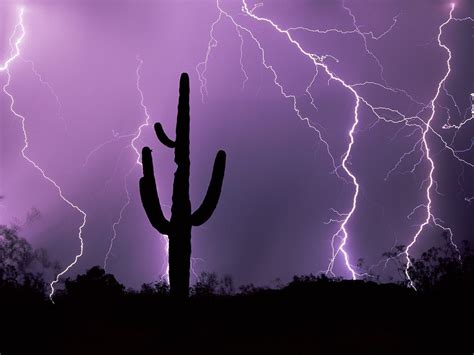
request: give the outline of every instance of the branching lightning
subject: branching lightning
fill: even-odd
[[[235,27],[246,32],[258,47],[260,51],[262,60],[262,65],[273,73],[274,83],[280,90],[281,95],[286,99],[291,99],[293,103],[293,108],[295,113],[299,119],[306,122],[309,128],[316,132],[319,140],[324,143],[326,150],[332,161],[334,172],[339,176],[338,171],[341,167],[355,188],[354,194],[352,200],[352,208],[346,213],[335,212],[344,218],[336,221],[341,222],[337,232],[333,234],[331,243],[333,251],[331,260],[326,273],[333,273],[332,269],[337,255],[341,253],[343,256],[345,264],[354,280],[358,275],[352,266],[349,259],[349,255],[344,247],[346,245],[348,237],[347,225],[355,211],[357,206],[357,199],[360,187],[355,176],[350,170],[348,166],[348,160],[350,156],[354,142],[354,136],[355,130],[359,122],[358,112],[361,100],[355,89],[333,73],[325,62],[328,57],[334,59],[334,57],[325,55],[319,55],[306,51],[298,41],[294,39],[289,29],[283,29],[271,20],[264,17],[257,16],[253,11],[260,6],[249,9],[247,2],[243,0],[242,10],[245,15],[257,21],[270,25],[272,29],[285,36],[290,43],[295,46],[298,51],[312,62],[316,73],[321,69],[328,75],[329,79],[335,81],[351,92],[354,97],[355,102],[353,123],[348,133],[349,139],[348,147],[346,151],[343,155],[341,163],[338,165],[332,153],[328,142],[324,139],[322,131],[310,122],[309,117],[302,115],[301,111],[298,107],[297,96],[287,93],[283,85],[279,80],[278,74],[272,65],[268,64],[265,55],[265,51],[260,42],[250,29],[238,23],[233,16],[222,9],[218,0],[216,4],[219,11],[219,18],[212,24],[210,34],[211,39],[209,43],[204,64],[199,63],[196,69],[201,82],[201,88],[205,88],[206,80],[203,76],[206,72],[198,70],[201,66],[207,69],[207,62],[211,51],[217,44],[213,34],[215,25],[219,22],[223,14],[233,23]],[[306,88],[309,93],[309,88],[314,82],[314,76]],[[340,243],[336,246],[336,239],[340,239]],[[311,95],[311,103],[313,99]]]
[[[121,208],[117,220],[114,221],[112,225],[112,235],[109,246],[104,259],[104,269],[107,269],[107,263],[114,245],[114,243],[117,237],[117,227],[121,224],[123,217],[125,211],[131,202],[131,197],[128,188],[128,178],[137,166],[141,166],[141,156],[138,149],[135,144],[140,137],[144,129],[150,125],[150,117],[147,106],[145,105],[143,92],[140,85],[141,77],[140,72],[144,61],[137,55],[137,66],[135,71],[136,79],[136,89],[139,95],[139,100],[140,108],[143,110],[144,118],[143,122],[139,125],[134,133],[120,136],[114,134],[114,138],[100,145],[90,152],[86,159],[86,163],[92,154],[96,152],[107,144],[118,139],[130,137],[131,139],[129,145],[125,148],[130,148],[134,153],[136,160],[134,164],[124,177],[124,188],[126,196],[126,203]]]
[[[51,83],[44,79],[42,74],[39,73],[36,68],[34,61],[28,59],[20,58],[26,63],[30,64],[32,72],[38,79],[40,83],[46,87],[54,98],[56,102],[57,108],[57,115],[59,119],[63,121],[66,132],[67,130],[67,123],[63,115],[62,110],[62,105],[58,95],[55,90]]]
[[[133,135],[126,135],[132,137],[130,143],[127,147],[131,148],[136,155],[136,159],[135,163],[125,176],[124,179],[124,188],[126,195],[126,201],[120,210],[118,218],[112,225],[112,230],[113,234],[107,251],[104,260],[104,269],[107,269],[107,263],[109,258],[115,241],[117,237],[117,228],[120,224],[123,218],[124,213],[131,201],[131,199],[127,184],[128,178],[137,166],[141,166],[142,164],[140,160],[141,156],[135,143],[140,137],[143,129],[149,126],[150,115],[146,106],[144,103],[144,96],[140,86],[140,82],[141,78],[140,71],[144,61],[137,55],[137,60],[138,64],[136,70],[136,88],[140,98],[140,107],[142,108],[144,115],[144,120],[142,124],[141,123]]]
[[[6,72],[7,80],[3,88],[3,92],[9,97],[10,103],[9,108],[11,113],[20,121],[22,129],[24,145],[21,151],[22,157],[36,169],[41,174],[44,179],[54,186],[57,191],[60,198],[67,204],[76,211],[82,215],[82,223],[79,228],[78,234],[78,238],[80,242],[80,250],[73,260],[64,270],[57,274],[55,279],[50,284],[50,299],[54,304],[53,297],[55,290],[54,285],[58,283],[60,278],[70,270],[78,261],[83,254],[84,244],[82,233],[87,221],[87,216],[85,212],[75,204],[65,197],[61,188],[37,163],[28,156],[26,152],[29,147],[28,133],[26,127],[26,117],[22,115],[15,110],[15,99],[12,93],[8,91],[11,81],[10,65],[21,56],[21,52],[20,47],[26,35],[25,27],[23,22],[24,8],[20,8],[18,15],[18,21],[9,40],[11,51],[10,56],[0,68],[0,72]]]
[[[126,202],[121,208],[118,217],[112,224],[112,236],[110,240],[109,246],[104,259],[104,268],[105,270],[118,234],[117,229],[121,223],[125,212],[131,202],[131,198],[127,183],[129,177],[136,168],[138,166],[142,166],[141,160],[141,156],[139,149],[136,145],[142,134],[143,130],[150,126],[150,114],[144,100],[144,94],[141,87],[141,70],[143,65],[143,61],[138,54],[136,58],[138,63],[135,73],[136,77],[136,89],[139,96],[139,103],[144,115],[144,119],[133,134],[123,135],[114,135],[113,139],[105,142],[97,147],[87,156],[86,163],[91,155],[107,144],[115,140],[130,137],[132,138],[126,148],[131,148],[135,155],[136,159],[134,164],[124,177],[124,188],[126,196]],[[168,278],[169,268],[166,260],[164,267],[165,271],[162,278],[167,282],[170,280]],[[168,240],[166,235],[161,235],[165,243],[165,259],[168,255]]]
[[[423,102],[404,89],[391,86],[385,76],[383,62],[370,47],[371,41],[381,41],[397,28],[402,13],[393,16],[391,22],[379,33],[363,30],[352,10],[342,0],[342,7],[347,15],[352,27],[348,29],[333,28],[323,29],[298,26],[285,28],[270,18],[260,15],[264,3],[258,3],[251,7],[246,0],[242,0],[241,12],[237,15],[231,13],[224,8],[221,0],[216,0],[217,16],[210,26],[208,43],[203,60],[196,65],[202,101],[208,96],[207,77],[210,57],[218,45],[218,25],[225,20],[231,24],[240,42],[239,62],[243,91],[250,78],[244,64],[246,40],[258,48],[260,64],[271,74],[275,86],[284,100],[288,100],[296,117],[305,123],[325,148],[325,152],[331,161],[330,172],[351,188],[350,205],[343,212],[331,207],[331,217],[324,223],[337,225],[336,231],[329,236],[331,253],[325,273],[334,276],[335,262],[341,260],[351,278],[355,279],[368,275],[357,272],[347,248],[351,239],[350,224],[356,217],[361,186],[350,161],[353,154],[359,128],[361,107],[367,109],[374,121],[368,129],[378,124],[384,124],[400,127],[392,138],[393,140],[409,131],[405,137],[415,137],[415,143],[406,149],[392,167],[386,172],[384,180],[388,181],[394,174],[413,174],[427,165],[429,170],[419,186],[423,193],[423,201],[418,204],[407,217],[409,220],[422,210],[423,218],[405,249],[399,252],[397,258],[405,261],[405,277],[410,287],[417,289],[410,275],[412,264],[411,255],[415,246],[430,225],[445,232],[453,249],[460,256],[453,230],[434,212],[435,196],[444,194],[436,179],[438,168],[435,157],[442,152],[446,152],[461,165],[463,175],[465,167],[474,169],[474,163],[466,153],[474,151],[474,139],[460,147],[455,144],[459,132],[474,121],[474,94],[471,94],[472,107],[464,113],[448,89],[448,80],[452,71],[452,54],[450,48],[443,41],[444,30],[450,23],[474,21],[471,17],[458,18],[454,17],[455,4],[451,4],[447,19],[439,25],[435,44],[446,56],[445,71],[436,86],[429,102]],[[328,84],[332,82],[350,95],[353,105],[348,117],[349,127],[345,135],[347,144],[341,156],[335,155],[324,127],[310,118],[304,111],[300,96],[289,91],[267,53],[259,32],[252,30],[252,25],[243,24],[242,18],[261,25],[278,36],[294,49],[297,55],[312,64],[313,69],[304,86],[305,94],[314,112],[318,114],[318,105],[311,92],[317,81],[318,75],[322,73],[328,77]],[[60,198],[83,217],[78,232],[80,250],[73,260],[50,284],[51,291],[49,295],[52,302],[56,284],[78,261],[84,250],[83,232],[87,221],[87,215],[82,209],[65,197],[61,188],[27,153],[29,142],[25,116],[17,111],[14,94],[8,90],[12,81],[10,66],[19,59],[29,63],[33,72],[40,82],[47,87],[56,100],[58,117],[65,122],[59,97],[51,86],[35,68],[34,62],[22,58],[20,49],[26,35],[23,21],[24,7],[18,11],[18,20],[9,39],[11,52],[6,60],[0,67],[0,73],[5,73],[7,80],[2,89],[10,101],[9,109],[12,115],[20,121],[23,133],[22,157],[30,164],[56,189]],[[353,83],[337,75],[331,66],[341,61],[331,54],[309,51],[294,35],[301,32],[323,36],[329,34],[340,36],[353,36],[359,40],[364,52],[378,69],[379,80]],[[83,167],[87,165],[93,155],[109,144],[125,139],[129,142],[123,149],[130,149],[136,158],[133,165],[124,177],[124,187],[126,199],[112,225],[112,235],[104,260],[104,270],[107,265],[118,234],[117,230],[132,199],[127,184],[130,176],[141,163],[141,155],[137,144],[144,130],[150,126],[150,117],[141,86],[143,60],[137,55],[136,87],[144,117],[134,132],[127,134],[114,133],[111,138],[91,150],[84,160]],[[417,113],[407,115],[396,107],[376,105],[363,94],[362,87],[405,96],[416,108]],[[438,130],[433,123],[444,113],[447,118]],[[409,159],[414,159],[411,167],[402,171],[402,166]],[[432,140],[442,144],[440,151],[434,151]],[[465,203],[474,203],[474,196],[463,196]],[[446,108],[439,103],[441,96],[449,101]],[[384,265],[395,258],[391,257],[373,266]],[[166,254],[168,249],[168,236],[164,236]],[[192,272],[197,277],[193,267],[194,263],[201,259],[193,259],[191,265]],[[168,265],[164,276],[168,282]],[[461,188],[461,176],[457,181]],[[448,140],[444,134],[451,134]]]
[[[458,162],[473,168],[473,163],[458,155],[471,150],[474,144],[465,149],[453,149],[454,139],[458,131],[471,120],[474,115],[458,124],[451,123],[449,118],[443,129],[456,129],[453,141],[448,142],[431,126],[436,114],[436,102],[442,91],[454,102],[454,106],[460,115],[460,110],[452,95],[446,90],[445,83],[451,71],[451,51],[441,40],[444,27],[451,21],[473,21],[468,17],[462,19],[453,17],[455,5],[451,4],[448,19],[440,25],[437,39],[438,46],[449,54],[446,63],[447,71],[438,84],[435,95],[429,104],[422,103],[405,90],[390,86],[384,76],[384,69],[381,61],[369,48],[368,40],[376,41],[383,38],[394,29],[401,14],[394,16],[389,27],[378,35],[371,31],[362,32],[355,16],[343,0],[342,6],[351,19],[353,29],[347,30],[332,28],[323,30],[304,27],[283,28],[272,20],[254,13],[263,6],[261,2],[250,8],[246,0],[242,0],[241,15],[264,24],[287,40],[301,56],[306,57],[314,66],[315,71],[305,90],[310,100],[311,105],[317,112],[317,106],[310,91],[320,70],[352,95],[354,99],[351,127],[347,134],[348,140],[347,148],[338,163],[331,151],[330,146],[324,135],[324,128],[313,124],[308,117],[302,114],[296,96],[288,93],[279,78],[278,73],[266,57],[265,50],[258,38],[250,28],[239,23],[235,17],[222,8],[220,0],[216,0],[218,15],[210,27],[208,44],[204,60],[197,65],[196,69],[201,85],[200,91],[203,99],[208,94],[206,73],[208,69],[208,62],[213,49],[217,48],[216,27],[223,19],[228,19],[233,24],[241,41],[240,52],[240,65],[246,81],[248,77],[242,63],[243,53],[243,34],[248,35],[258,48],[261,55],[261,64],[272,73],[274,82],[283,97],[292,101],[295,114],[299,119],[305,121],[310,129],[316,133],[318,139],[324,144],[333,164],[333,172],[339,177],[353,186],[353,193],[349,210],[341,213],[332,207],[331,211],[337,216],[328,220],[325,224],[335,223],[340,225],[331,238],[332,255],[325,274],[335,275],[333,269],[337,257],[341,254],[345,265],[353,279],[365,275],[356,272],[350,261],[351,257],[346,249],[349,238],[348,224],[356,212],[360,188],[357,178],[350,168],[350,159],[355,141],[355,136],[359,121],[359,110],[362,104],[377,118],[370,128],[379,123],[402,125],[397,134],[407,127],[411,130],[410,136],[419,133],[420,137],[410,149],[402,155],[394,167],[387,172],[385,180],[398,170],[402,163],[407,157],[418,154],[418,158],[410,170],[402,173],[413,173],[426,160],[430,166],[429,173],[420,188],[426,192],[426,202],[415,207],[413,211],[423,208],[426,212],[426,217],[423,223],[418,226],[418,230],[406,248],[398,257],[404,256],[407,261],[405,274],[410,286],[415,287],[409,276],[410,260],[410,250],[415,244],[426,226],[430,223],[446,232],[453,248],[459,253],[451,228],[445,226],[439,218],[434,216],[432,210],[432,193],[441,194],[438,189],[438,184],[434,178],[435,163],[428,139],[428,134],[432,134],[441,141],[444,147]],[[379,69],[380,82],[368,81],[360,83],[349,83],[331,71],[328,59],[339,62],[334,56],[327,54],[322,55],[305,50],[303,45],[292,36],[295,31],[304,31],[321,35],[335,33],[342,36],[357,35],[361,38],[365,52],[373,59]],[[373,105],[362,95],[358,92],[358,88],[367,86],[403,95],[420,108],[417,114],[408,116],[394,108]],[[421,115],[430,110],[430,117],[425,121]],[[466,196],[465,201],[469,203],[474,199]]]
[[[432,190],[435,185],[435,181],[433,177],[436,168],[427,138],[427,135],[431,128],[431,124],[436,114],[436,102],[447,79],[451,71],[451,62],[452,54],[449,48],[442,42],[441,37],[443,33],[443,28],[452,20],[452,16],[455,6],[453,2],[450,10],[448,19],[440,25],[437,38],[438,45],[446,51],[448,57],[446,61],[447,71],[441,80],[438,84],[435,95],[430,103],[431,109],[431,114],[427,122],[423,131],[422,139],[425,156],[429,163],[430,167],[428,179],[429,183],[426,192],[426,197],[427,203],[422,205],[426,210],[426,218],[420,226],[403,253],[406,258],[406,266],[405,273],[410,286],[416,290],[415,284],[411,278],[409,271],[411,266],[410,249],[414,246],[424,229],[430,222],[447,232],[451,243],[458,253],[459,256],[459,251],[457,246],[453,240],[453,234],[451,229],[442,225],[441,220],[433,215],[432,208]]]

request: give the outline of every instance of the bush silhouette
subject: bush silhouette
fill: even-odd
[[[414,284],[417,289],[424,292],[444,292],[442,291],[461,292],[459,291],[474,293],[474,255],[473,250],[469,241],[463,241],[458,251],[451,245],[448,233],[443,234],[446,243],[440,247],[433,247],[422,253],[419,258],[412,258],[409,273]]]
[[[106,273],[104,269],[99,266],[94,266],[82,275],[78,275],[75,280],[67,279],[65,282],[65,293],[69,299],[82,302],[89,301],[93,301],[112,300],[117,299],[124,295],[125,287],[118,282],[113,275]]]
[[[43,298],[46,289],[46,285],[43,279],[43,273],[48,270],[55,271],[59,269],[59,265],[50,261],[48,257],[47,252],[43,249],[34,249],[26,239],[19,237],[19,228],[10,228],[4,225],[0,225],[0,290],[0,298],[12,296],[12,294],[35,295]]]

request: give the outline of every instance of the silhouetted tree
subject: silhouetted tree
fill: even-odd
[[[208,296],[217,294],[217,290],[219,283],[219,281],[216,273],[203,272],[199,276],[197,281],[192,288],[192,294],[196,296]]]
[[[107,300],[116,299],[124,294],[125,287],[117,281],[112,274],[108,274],[99,266],[94,266],[83,275],[78,275],[75,280],[66,279],[65,284],[65,289],[66,295],[70,298],[82,301],[91,300]]]
[[[458,247],[454,246],[448,233],[444,232],[442,235],[444,243],[440,246],[432,247],[425,251],[418,257],[410,256],[410,266],[408,271],[411,281],[418,291],[428,292],[458,288],[466,290],[474,291],[474,255],[473,250],[469,241],[462,241]],[[384,252],[382,261],[374,266],[387,265],[387,262],[393,262],[402,280],[400,284],[408,286],[410,280],[406,277],[406,271],[407,265],[405,257],[406,245],[395,245],[390,251]],[[373,273],[370,267],[369,269],[364,271],[368,276],[367,279],[379,281],[381,276]],[[390,277],[390,281],[394,278]]]
[[[45,289],[45,284],[42,273],[48,269],[51,269],[55,271],[59,269],[59,265],[50,261],[46,252],[44,249],[34,249],[28,241],[18,235],[18,228],[10,228],[4,225],[0,225],[0,287],[3,291],[1,295],[5,296],[6,289],[12,290],[14,289],[37,294],[43,294]]]
[[[159,281],[154,283],[146,283],[142,285],[140,293],[150,295],[159,295],[161,296],[170,294],[169,293],[169,285],[166,281],[162,280]]]
[[[191,294],[194,296],[229,296],[233,295],[235,291],[232,276],[227,275],[220,277],[214,272],[202,272],[197,278],[196,282],[191,289]]]
[[[225,275],[221,280],[219,284],[218,294],[223,295],[227,295],[225,296],[233,295],[235,291],[233,280],[231,276],[229,275]]]
[[[190,160],[189,135],[190,131],[189,78],[187,74],[183,73],[180,80],[178,111],[176,129],[176,138],[173,142],[165,133],[160,123],[156,123],[154,127],[158,138],[162,144],[169,148],[174,149],[177,168],[174,175],[173,191],[172,198],[171,217],[168,222],[162,211],[156,187],[151,151],[150,147],[144,147],[142,155],[143,169],[143,176],[140,180],[140,192],[143,205],[150,222],[160,233],[169,236],[169,277],[172,297],[187,298],[189,291],[191,245],[191,226],[200,226],[210,218],[217,205],[220,196],[225,170],[226,154],[222,150],[217,153],[214,164],[211,180],[205,197],[200,207],[192,214],[189,193]]]
[[[419,258],[411,258],[411,265],[409,269],[410,277],[418,290],[427,292],[443,290],[450,290],[454,292],[456,288],[468,291],[474,291],[474,254],[471,245],[469,241],[463,241],[458,250],[452,246],[448,234],[444,232],[445,245],[440,247],[433,247],[422,253]]]

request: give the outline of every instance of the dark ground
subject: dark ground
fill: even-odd
[[[168,284],[163,282],[143,285],[140,291],[128,290],[100,267],[94,267],[72,280],[68,279],[56,293],[53,304],[47,296],[48,289],[41,272],[30,271],[39,265],[45,270],[55,270],[59,266],[49,261],[44,251],[33,249],[27,241],[18,236],[17,230],[0,226],[0,355],[31,354],[85,355],[124,354],[337,354],[438,354],[457,355],[474,353],[474,249],[465,241],[459,255],[447,247],[432,248],[413,261],[409,272],[418,291],[408,287],[406,282],[385,284],[368,281],[347,281],[312,275],[296,277],[288,285],[279,285],[275,289],[246,286],[235,290],[229,277],[218,278],[215,274],[203,273],[192,287],[190,299],[179,301],[170,296]],[[405,247],[383,255],[393,259]]]
[[[120,297],[103,297],[99,294],[83,299],[58,299],[55,305],[45,302],[36,303],[18,298],[7,303],[2,300],[0,343],[1,355],[20,354],[408,354],[471,354],[474,349],[474,312],[472,295],[462,295],[455,293],[420,294],[400,286],[348,281],[335,282],[325,281],[307,282],[295,282],[280,290],[256,290],[245,295],[230,296],[208,295],[193,296],[185,303],[175,303],[168,296],[155,293],[130,294]]]

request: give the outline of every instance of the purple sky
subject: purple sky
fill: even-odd
[[[209,222],[193,231],[194,270],[231,274],[237,283],[268,284],[276,278],[326,270],[332,254],[331,239],[342,223],[324,223],[339,218],[332,208],[344,214],[350,212],[355,189],[343,166],[335,170],[326,147],[308,123],[320,131],[339,167],[350,143],[349,132],[354,122],[355,97],[350,90],[328,76],[321,68],[312,86],[306,92],[316,72],[313,62],[268,22],[256,20],[266,18],[283,29],[298,27],[317,29],[326,33],[290,29],[291,37],[304,51],[326,56],[323,64],[348,86],[369,81],[376,84],[351,86],[371,107],[388,107],[410,118],[427,106],[412,123],[426,122],[432,113],[429,105],[447,71],[447,52],[437,42],[439,27],[449,19],[450,1],[345,1],[268,1],[254,10],[254,19],[241,11],[241,1],[219,1],[224,12],[212,31],[215,42],[210,41],[210,28],[220,15],[215,1],[44,1],[0,1],[0,65],[10,56],[8,41],[17,20],[18,6],[23,3],[26,36],[21,45],[21,56],[10,65],[11,83],[7,90],[15,97],[15,110],[25,117],[30,147],[26,152],[62,189],[65,196],[88,214],[84,233],[84,255],[66,276],[72,276],[95,264],[102,265],[113,234],[111,229],[127,199],[124,178],[130,195],[107,266],[121,282],[133,287],[159,278],[166,268],[165,243],[148,222],[138,196],[138,180],[142,172],[129,142],[146,117],[137,88],[137,54],[142,61],[140,87],[152,123],[160,120],[171,137],[174,133],[179,73],[189,72],[191,80],[191,193],[194,209],[200,203],[207,187],[216,150],[226,149],[228,163],[220,204]],[[364,102],[360,104],[351,153],[346,165],[360,186],[357,207],[345,227],[349,235],[345,248],[353,265],[362,257],[367,265],[375,264],[393,244],[408,244],[427,216],[423,206],[407,217],[416,206],[425,204],[430,164],[422,154],[421,127],[381,122]],[[473,91],[472,20],[459,20],[473,13],[468,1],[457,1],[452,20],[444,26],[441,41],[452,51],[451,70],[437,99],[430,131],[426,135],[435,169],[435,183],[431,189],[433,217],[454,232],[454,241],[473,240],[474,186],[474,152],[467,150],[474,141],[474,125],[471,119],[469,94]],[[77,232],[82,216],[60,199],[55,189],[21,155],[23,137],[20,122],[9,110],[10,97],[0,92],[0,196],[0,224],[23,224],[22,233],[35,246],[47,248],[52,258],[67,266],[79,251]],[[135,146],[149,145],[154,151],[156,176],[162,203],[169,205],[174,167],[172,152],[159,144],[150,128],[145,127]],[[412,253],[440,243],[441,229],[430,224],[423,229]],[[341,252],[334,263],[335,275],[350,277]],[[292,98],[284,98],[272,71],[286,94],[295,96],[298,113],[309,122],[299,119]],[[377,112],[387,119],[401,119],[387,110]],[[202,90],[199,76],[205,68],[206,90]],[[414,149],[386,179],[401,157]],[[40,211],[40,218],[27,218],[33,209]],[[465,121],[461,128],[442,129],[444,124],[459,125]],[[0,72],[1,87],[7,82],[6,72]],[[207,63],[196,66],[204,61],[211,42]],[[247,1],[250,10],[256,3]],[[226,13],[241,27],[236,27]],[[30,60],[41,79],[35,75]]]

